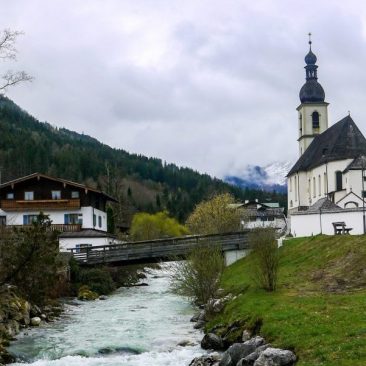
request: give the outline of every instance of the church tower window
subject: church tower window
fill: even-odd
[[[339,191],[343,189],[342,184],[342,173],[341,171],[337,171],[335,172],[336,180],[336,191]]]
[[[300,137],[302,134],[302,115],[300,112],[299,117],[299,127]]]
[[[312,124],[313,130],[319,130],[319,113],[316,111],[315,110],[312,114]]]

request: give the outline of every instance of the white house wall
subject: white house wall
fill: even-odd
[[[114,244],[116,240],[110,237],[102,237],[100,238],[59,238],[59,249],[61,252],[65,252],[69,251],[67,249],[77,248],[76,247],[76,245],[85,244],[93,246],[97,246]]]
[[[61,211],[44,211],[43,214],[48,215],[53,224],[64,224],[64,215],[69,213],[72,214],[82,214],[83,223],[82,228],[85,229],[95,229],[103,231],[107,231],[107,216],[105,212],[91,207],[83,207],[79,210]],[[4,211],[0,209],[0,216],[6,216],[7,220],[7,225],[23,225],[23,215],[37,215],[41,212],[37,211],[30,211],[16,212]],[[93,215],[96,215],[96,225],[93,224]],[[103,225],[99,226],[99,222],[98,216],[102,218],[102,224]]]
[[[319,213],[299,215],[297,214],[291,216],[291,234],[296,237],[306,237],[319,234],[334,235],[334,229],[332,223],[335,222],[345,222],[346,227],[352,228],[351,235],[359,235],[363,234],[363,214],[362,210],[346,210],[342,212],[330,212],[326,213],[324,212],[320,215]]]

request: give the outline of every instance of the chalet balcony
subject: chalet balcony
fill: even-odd
[[[65,210],[80,209],[80,199],[59,199],[55,200],[0,200],[0,208],[4,211],[35,211],[58,210]]]
[[[51,224],[49,228],[48,229],[49,231],[68,232],[77,232],[81,231],[83,225],[79,224]],[[2,228],[6,230],[17,229],[25,229],[30,228],[33,226],[31,225],[8,225],[6,226],[2,226]]]

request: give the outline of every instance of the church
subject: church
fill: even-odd
[[[288,212],[291,234],[295,236],[309,236],[319,234],[335,234],[336,223],[341,223],[348,228],[351,234],[365,234],[365,206],[364,197],[366,197],[365,185],[366,153],[366,140],[356,124],[349,115],[332,125],[328,127],[328,104],[325,100],[325,92],[318,80],[317,56],[312,52],[312,43],[309,39],[310,50],[305,57],[305,64],[306,82],[302,87],[299,95],[301,104],[297,107],[298,115],[298,130],[299,158],[287,175],[288,197]]]

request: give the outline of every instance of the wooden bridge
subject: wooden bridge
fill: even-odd
[[[68,249],[76,260],[83,265],[114,264],[118,264],[138,262],[152,262],[160,260],[167,260],[178,257],[185,257],[196,245],[207,243],[211,245],[219,245],[223,252],[236,251],[249,249],[248,236],[249,231],[231,232],[230,233],[207,235],[200,235],[160,239],[149,241],[130,242],[121,244],[89,247],[80,249],[76,248]]]

